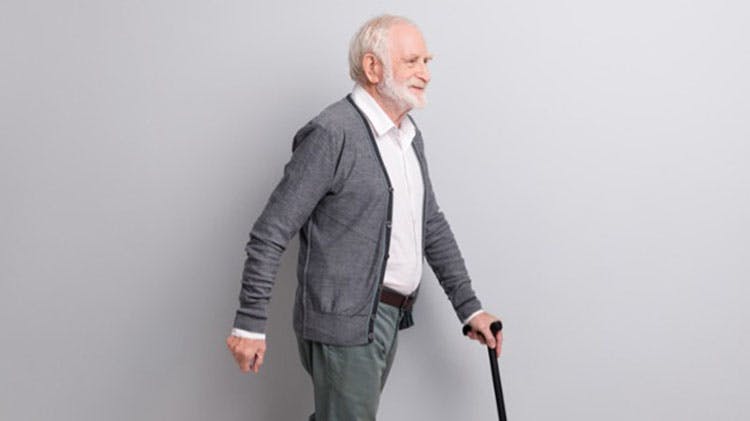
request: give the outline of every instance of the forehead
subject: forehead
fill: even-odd
[[[408,24],[400,23],[392,26],[389,31],[388,42],[391,55],[399,56],[414,55],[429,55],[427,47],[424,39],[420,31],[415,27]]]

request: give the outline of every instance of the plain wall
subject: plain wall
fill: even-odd
[[[312,387],[300,364],[291,325],[297,238],[287,248],[272,299],[266,363],[258,376],[241,373],[224,345],[236,310],[247,235],[290,156],[292,135],[300,126],[351,90],[346,58],[349,38],[367,18],[386,11],[410,16],[421,26],[434,57],[428,107],[413,113],[422,131],[438,200],[455,232],[483,306],[505,320],[505,351],[500,361],[509,416],[512,420],[749,420],[748,305],[750,294],[750,81],[750,6],[740,1],[482,1],[468,3],[417,1],[344,2],[105,1],[3,1],[0,10],[0,420],[303,420],[312,409]],[[460,324],[427,265],[413,328],[402,332],[395,366],[381,401],[381,420],[488,420],[496,417],[485,348],[460,336]]]

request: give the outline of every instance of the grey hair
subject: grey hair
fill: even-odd
[[[349,53],[349,72],[352,80],[365,85],[367,79],[362,64],[365,54],[370,53],[374,54],[386,68],[390,66],[390,58],[388,52],[388,32],[393,25],[403,23],[416,27],[412,21],[402,16],[384,14],[375,17],[365,22],[352,39],[350,44]]]

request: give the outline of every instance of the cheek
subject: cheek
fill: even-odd
[[[412,71],[405,71],[401,73],[396,75],[395,74],[395,79],[399,84],[406,85],[410,84],[414,79],[416,73]]]
[[[406,67],[401,67],[398,69],[394,69],[393,76],[394,80],[398,83],[404,84],[413,78],[416,72]]]

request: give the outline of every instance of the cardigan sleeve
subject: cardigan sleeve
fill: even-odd
[[[336,148],[333,144],[336,140],[329,131],[317,124],[310,122],[296,133],[294,138],[291,158],[285,166],[282,178],[271,194],[261,214],[252,227],[245,249],[246,254],[239,296],[239,305],[234,322],[234,328],[254,332],[265,333],[267,318],[267,308],[282,255],[288,243],[306,221],[321,199],[331,188],[336,168]]]

